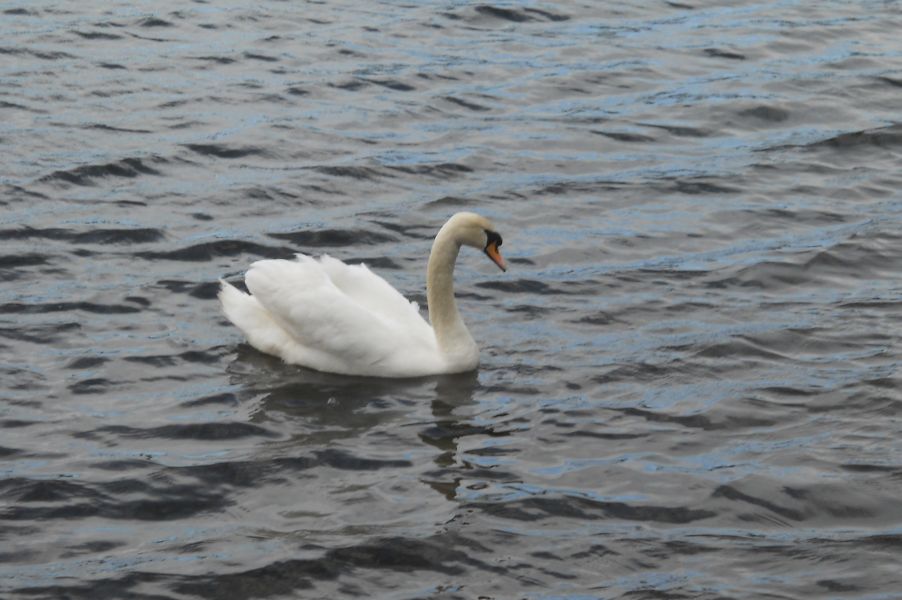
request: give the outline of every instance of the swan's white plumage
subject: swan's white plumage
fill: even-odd
[[[430,277],[435,279],[433,291],[441,289],[432,306],[442,329],[441,336],[421,317],[417,304],[409,301],[383,279],[363,265],[349,265],[328,255],[315,259],[299,253],[295,260],[263,260],[253,263],[244,278],[250,295],[223,281],[219,297],[225,314],[245,335],[249,343],[260,351],[278,356],[287,362],[333,373],[390,377],[410,377],[471,370],[478,365],[478,350],[458,314],[451,284],[454,262],[461,244],[478,246],[491,226],[485,219],[471,213],[459,213],[448,222],[436,238],[430,262]],[[473,227],[480,231],[481,238],[472,232]]]
[[[244,333],[250,343],[260,351],[278,356],[287,362],[308,366],[318,370],[345,374],[411,376],[426,374],[440,369],[434,332],[418,312],[418,307],[407,300],[384,280],[362,265],[349,265],[325,255],[318,260],[299,254],[296,260],[265,260],[254,263],[244,279],[251,295],[245,294],[227,283],[223,283],[220,299],[226,316]]]

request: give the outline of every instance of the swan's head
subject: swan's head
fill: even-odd
[[[507,271],[507,265],[498,248],[502,245],[502,238],[496,231],[490,220],[477,214],[469,212],[460,212],[451,217],[442,229],[448,231],[459,244],[473,247],[481,250],[503,271]]]

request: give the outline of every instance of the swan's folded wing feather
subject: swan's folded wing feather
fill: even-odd
[[[398,348],[410,343],[405,337],[409,335],[405,327],[396,327],[382,315],[361,304],[334,284],[319,262],[309,259],[296,261],[280,260],[265,260],[254,263],[246,276],[247,287],[278,324],[300,344],[334,356],[342,360],[373,365],[386,361],[396,354]]]
[[[433,330],[420,313],[418,304],[407,299],[383,278],[369,270],[364,264],[350,265],[324,254],[318,261],[324,272],[341,291],[356,302],[374,313],[381,315],[397,327],[402,328],[411,336],[419,336],[425,344],[434,338]],[[314,260],[299,253],[298,261],[303,262]]]

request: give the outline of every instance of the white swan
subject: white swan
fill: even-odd
[[[407,300],[385,280],[369,271],[364,264],[351,266],[325,255],[318,260],[299,253],[296,260],[262,260],[252,264],[244,279],[250,295],[223,281],[219,295],[224,313],[244,334],[251,345],[260,351],[280,357],[286,362],[330,373],[387,377],[410,377],[471,371],[478,366],[478,349],[459,313],[453,293],[453,271],[461,245],[479,248],[503,271],[507,266],[499,251],[502,239],[488,220],[474,213],[460,212],[451,217],[435,236],[427,267],[427,298],[431,326],[422,318],[417,304]]]

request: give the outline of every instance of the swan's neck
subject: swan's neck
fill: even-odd
[[[472,355],[476,350],[476,345],[461,317],[454,297],[453,276],[454,267],[460,248],[460,244],[449,230],[443,227],[434,240],[427,268],[427,298],[430,321],[434,330],[439,349],[444,354],[450,356]]]

